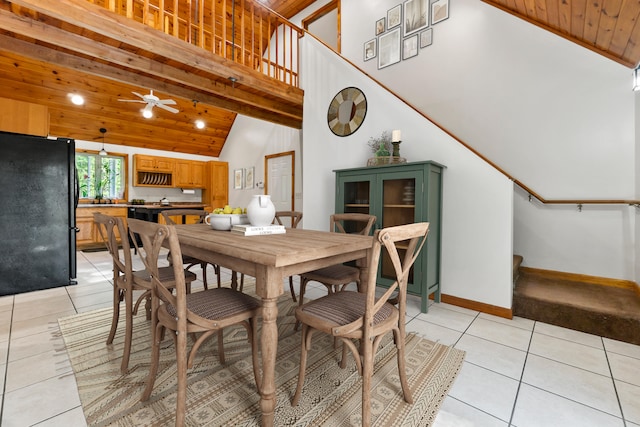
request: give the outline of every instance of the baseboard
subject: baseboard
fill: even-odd
[[[501,307],[479,302],[445,294],[441,294],[441,301],[445,303],[492,315],[509,319],[513,319],[513,309]]]
[[[608,286],[634,290],[640,297],[640,286],[635,282],[629,280],[615,279],[602,277],[548,270],[525,267],[520,267],[520,271],[523,273],[554,279],[564,280]]]

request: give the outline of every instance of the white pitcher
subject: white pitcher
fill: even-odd
[[[275,207],[270,198],[270,195],[254,195],[251,201],[247,206],[247,216],[251,225],[254,226],[266,226],[272,224],[275,217]]]

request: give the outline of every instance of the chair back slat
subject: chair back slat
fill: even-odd
[[[161,216],[164,218],[166,224],[172,225],[176,224],[172,217],[180,216],[184,218],[186,223],[186,217],[190,216],[194,216],[198,217],[198,221],[195,223],[203,223],[205,218],[208,214],[208,212],[204,210],[198,209],[172,209],[168,210],[164,210],[160,212]]]
[[[122,218],[107,215],[99,213],[94,213],[94,221],[98,226],[98,230],[106,246],[108,251],[112,257],[114,265],[114,280],[122,274],[127,283],[131,284],[133,279],[132,277],[133,271],[131,254],[127,231]],[[117,230],[121,240],[120,245],[118,242],[116,231]],[[122,246],[122,251],[119,250],[119,246]]]
[[[177,310],[179,317],[186,317],[186,292],[185,273],[183,268],[181,252],[174,226],[170,225],[164,225],[146,221],[129,219],[129,232],[131,233],[132,241],[136,242],[135,235],[139,236],[142,243],[142,249],[135,243],[139,255],[147,270],[151,275],[154,294],[164,302],[173,305]],[[174,273],[175,293],[160,280],[158,266],[160,252],[164,245],[169,249]]]
[[[297,228],[298,225],[302,218],[302,212],[294,211],[276,211],[275,215],[274,222],[280,225],[288,225],[283,223],[283,219],[289,218],[290,224],[290,228]]]
[[[370,235],[372,229],[377,219],[378,218],[374,215],[355,213],[345,213],[341,214],[332,214],[330,217],[330,224],[329,231],[364,235]],[[354,230],[350,229],[346,229],[354,226]]]

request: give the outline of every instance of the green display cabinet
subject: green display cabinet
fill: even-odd
[[[440,293],[442,182],[443,165],[428,161],[336,170],[336,188],[335,213],[364,213],[377,215],[376,229],[416,222],[430,222],[427,241],[413,267],[409,276],[408,293],[421,296],[421,311],[426,313],[428,309],[428,297],[433,294],[434,302],[440,302]],[[384,253],[380,264],[377,282],[379,286],[388,286],[393,283],[391,278],[395,276],[389,257]]]

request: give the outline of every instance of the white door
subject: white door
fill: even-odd
[[[265,186],[265,192],[271,196],[271,199],[275,206],[277,211],[289,211],[294,210],[294,202],[293,198],[294,190],[294,152],[287,152],[266,156],[266,168],[267,174]]]

